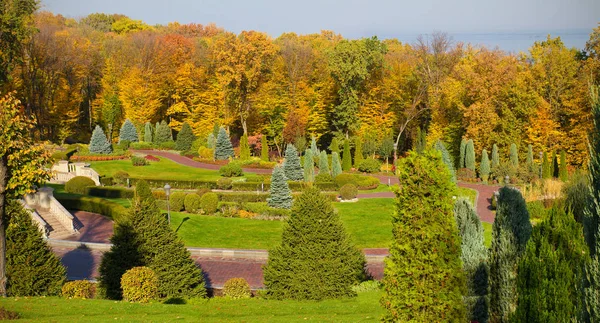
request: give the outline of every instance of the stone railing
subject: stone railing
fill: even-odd
[[[48,237],[48,225],[44,219],[39,215],[35,209],[32,209],[28,207],[27,203],[23,200],[19,200],[19,201],[28,212],[30,212],[33,221],[40,231],[45,239],[49,238]]]
[[[27,195],[25,197],[25,201],[28,206],[35,208],[36,205],[42,209],[49,209],[50,213],[68,230],[73,233],[78,233],[75,223],[75,219],[72,214],[61,205],[53,196],[53,189],[49,187],[41,187],[36,193]]]
[[[97,186],[100,186],[100,176],[96,171],[89,167],[89,165],[81,162],[77,163],[70,163],[67,161],[60,161],[52,167],[54,175],[52,180],[56,182],[64,183],[76,176],[84,176],[89,178],[93,180]]]

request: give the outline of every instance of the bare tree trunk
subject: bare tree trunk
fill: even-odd
[[[6,190],[8,179],[8,163],[7,158],[5,155],[0,161],[0,296],[5,297],[6,295],[6,284],[7,280],[6,273],[6,241],[5,228],[7,224],[7,218],[5,210],[5,205],[6,197],[5,199]]]

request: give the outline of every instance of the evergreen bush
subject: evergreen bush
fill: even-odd
[[[226,131],[223,127],[221,127],[216,141],[215,152],[215,158],[218,160],[225,160],[234,157],[234,151],[229,136]]]
[[[342,174],[342,167],[340,161],[339,154],[336,152],[332,152],[332,169],[331,173],[333,178],[337,177],[338,175]]]
[[[514,167],[518,167],[519,166],[518,155],[518,150],[516,144],[512,143],[510,147],[510,159],[509,157],[512,166]]]
[[[491,165],[492,169],[494,169],[500,165],[498,148],[496,144],[494,144],[492,150],[492,161]]]
[[[485,182],[487,182],[489,178],[490,170],[490,162],[488,156],[487,150],[485,148],[482,152],[482,157],[480,165],[480,173],[481,179]]]
[[[283,229],[281,244],[270,251],[268,261],[263,270],[267,297],[276,299],[317,300],[355,295],[351,287],[365,279],[365,258],[361,251],[353,246],[338,215],[334,210],[330,201],[315,188],[311,187],[305,190],[294,202],[290,215]]]
[[[318,157],[320,154],[320,152],[318,148],[317,149],[316,139],[313,135],[311,138],[311,145],[310,149],[312,153],[313,159],[319,159],[314,157]]]
[[[232,188],[232,179],[230,178],[221,178],[219,179],[218,179],[216,184],[218,189],[224,190],[228,190]]]
[[[247,281],[243,278],[232,278],[227,280],[223,286],[223,295],[228,298],[233,299],[243,299],[251,297],[251,292],[250,287]]]
[[[577,222],[584,223],[584,217],[585,219],[584,211],[586,207],[591,201],[589,186],[590,187],[588,176],[577,173],[571,178],[571,180],[564,185],[562,190],[562,194],[564,197],[564,203],[565,211],[572,214]],[[587,236],[586,240],[589,247],[593,241],[589,241]]]
[[[267,137],[266,135],[262,135],[261,138],[261,160],[264,161],[268,162],[269,160],[269,149]]]
[[[534,160],[533,153],[533,148],[531,144],[529,144],[528,147],[527,157],[526,161],[527,167],[531,170],[535,170]]]
[[[236,177],[243,176],[243,170],[240,164],[235,162],[231,162],[227,164],[221,167],[220,166],[219,172],[221,176],[228,177]]]
[[[216,137],[212,134],[214,133],[210,133],[207,138],[207,143],[206,148],[215,149],[216,145]]]
[[[278,165],[274,169],[272,175],[270,189],[270,196],[267,200],[267,204],[271,207],[278,208],[290,209],[292,204],[292,198],[291,191],[287,182],[287,178],[285,177],[285,173],[282,167]]]
[[[340,189],[340,195],[342,200],[351,200],[356,198],[358,194],[358,190],[356,186],[353,184],[344,184]]]
[[[248,138],[247,134],[244,134],[240,139],[240,159],[242,160],[246,160],[250,159],[250,147],[248,142]]]
[[[314,162],[312,152],[309,148],[305,151],[304,160],[304,181],[307,182],[314,182],[314,172],[315,174],[314,166]]]
[[[455,184],[457,180],[456,176],[456,172],[454,166],[454,162],[444,143],[440,140],[437,140],[435,145],[435,149],[439,151],[442,155],[442,159],[444,163],[448,168],[452,176],[452,180]]]
[[[121,284],[123,292],[123,297],[124,301],[145,303],[158,298],[158,289],[159,281],[157,276],[153,270],[147,267],[140,266],[142,267],[133,267],[124,273],[121,279]]]
[[[552,171],[550,163],[548,160],[548,157],[546,152],[543,152],[542,159],[542,178],[544,179],[548,179],[552,178]]]
[[[319,174],[325,174],[329,175],[330,173],[329,163],[328,156],[325,150],[324,150],[320,152],[319,163]]]
[[[90,153],[101,154],[108,154],[112,153],[112,147],[111,143],[107,139],[107,138],[102,129],[99,125],[96,125],[91,137],[90,141],[89,148]]]
[[[345,172],[351,170],[352,166],[352,160],[350,152],[350,148],[349,141],[346,139],[344,142],[344,146],[342,158],[342,168]]]
[[[333,152],[337,152],[339,155],[340,150],[339,147],[340,145],[338,139],[335,137],[334,137],[331,142],[329,148],[329,149],[333,154]]]
[[[560,153],[560,157],[559,174],[559,179],[564,182],[566,182],[568,179],[568,173],[566,159],[566,154],[564,150],[563,149]]]
[[[456,191],[456,186],[451,180],[451,175],[443,161],[439,152],[432,150],[427,150],[420,154],[413,152],[399,161],[398,169],[400,184],[400,188],[396,193],[396,209],[392,217],[393,238],[388,257],[385,259],[384,278],[384,292],[380,303],[386,309],[382,321],[407,322],[432,322],[436,321],[455,322],[466,322],[466,315],[462,297],[466,288],[464,274],[462,270],[460,240],[453,214],[453,202],[452,197]]]
[[[417,133],[415,139],[415,151],[418,153],[423,153],[423,152],[426,148],[426,131],[420,127],[417,127]]]
[[[171,193],[169,200],[171,210],[177,212],[184,210],[184,203],[187,193],[179,191]]]
[[[144,142],[151,143],[153,142],[153,131],[152,126],[150,122],[146,122],[144,129]]]
[[[558,160],[557,158],[556,151],[553,151],[550,163],[550,172],[553,178],[557,178],[558,176],[559,169],[558,164]]]
[[[186,212],[191,213],[198,213],[201,209],[201,198],[199,195],[195,194],[188,194],[185,196],[184,203],[184,207]]]
[[[201,197],[200,204],[201,209],[207,214],[212,214],[216,213],[218,207],[219,199],[217,194],[212,192],[207,192]]]
[[[364,157],[362,149],[362,140],[360,137],[356,137],[355,140],[354,162],[355,167],[359,167],[357,166],[363,161]]]
[[[475,172],[475,157],[474,144],[472,139],[471,139],[467,141],[465,156],[465,168],[469,169],[474,172]]]
[[[465,161],[466,149],[467,141],[464,139],[462,139],[460,145],[460,155],[459,164],[458,168],[465,168]]]
[[[130,143],[139,141],[137,130],[133,123],[128,119],[126,119],[122,126],[120,130],[119,139],[119,144],[123,141],[129,141]]]
[[[173,142],[172,133],[170,128],[164,119],[162,122],[158,123],[157,124],[155,137],[154,139],[154,143],[160,145],[169,142]]]
[[[303,180],[304,176],[302,167],[300,163],[300,159],[297,151],[293,144],[288,144],[286,148],[285,155],[285,159],[283,164],[283,168],[285,173],[286,179],[294,181],[299,181]]]
[[[71,281],[64,284],[62,288],[62,297],[68,298],[91,299],[95,297],[96,291],[96,284],[91,282],[87,280],[78,280],[74,281]]]
[[[88,187],[92,186],[96,186],[95,182],[91,179],[87,177],[83,176],[77,176],[71,179],[66,183],[64,188],[67,193],[70,193],[84,195],[86,194]]]
[[[357,167],[359,171],[367,173],[376,173],[380,171],[381,169],[381,164],[378,160],[370,158],[365,158],[367,159],[363,159],[360,163],[358,163]]]
[[[183,123],[182,127],[180,132],[178,133],[177,138],[175,145],[175,150],[181,151],[184,152],[190,150],[192,147],[192,145],[196,139],[195,135],[193,133],[191,128],[188,123]]]

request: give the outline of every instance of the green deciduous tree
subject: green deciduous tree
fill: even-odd
[[[250,159],[250,147],[248,142],[248,138],[246,134],[244,134],[240,139],[240,159],[242,160],[246,160]]]
[[[299,181],[303,180],[304,176],[302,167],[300,163],[300,159],[297,150],[293,144],[288,144],[286,148],[285,154],[285,158],[283,166],[284,171],[285,175],[288,180]]]
[[[316,188],[312,187],[307,189],[295,200],[291,210],[291,214],[283,229],[281,244],[269,251],[269,259],[263,270],[267,297],[278,299],[303,299],[318,300],[330,298],[335,298],[354,295],[351,286],[365,279],[364,267],[366,263],[364,256],[361,251],[353,246],[338,215],[334,210],[330,201]]]
[[[91,137],[89,146],[89,150],[91,153],[102,154],[108,154],[112,153],[112,146],[105,135],[102,129],[99,125],[96,125]]]
[[[137,130],[133,123],[128,119],[126,119],[122,126],[120,130],[119,137],[119,143],[123,141],[136,142],[139,140]]]
[[[487,151],[485,148],[482,152],[482,156],[480,165],[480,169],[479,171],[481,179],[485,182],[489,181],[488,180],[491,169]]]
[[[283,167],[278,164],[273,170],[270,188],[270,196],[267,200],[267,204],[272,207],[289,209],[292,205],[292,198],[291,191],[289,188]]]
[[[438,140],[435,145],[435,149],[441,153],[443,162],[448,168],[452,176],[452,182],[456,183],[456,172],[454,168],[454,162],[444,143],[440,140]]]
[[[332,155],[332,177],[334,178],[342,173],[342,169],[340,161],[339,155],[337,152],[333,152]]]
[[[472,170],[474,173],[476,167],[475,156],[474,144],[472,139],[469,139],[466,146],[465,159],[465,168]]]
[[[195,139],[196,139],[194,134],[193,133],[191,128],[188,123],[183,123],[181,130],[178,134],[176,140],[175,149],[184,152],[190,150]]]
[[[380,303],[386,310],[382,321],[405,322],[466,321],[465,308],[461,297],[465,292],[465,277],[461,267],[461,258],[460,240],[453,214],[453,203],[452,198],[457,188],[451,181],[451,176],[438,151],[427,150],[420,154],[412,151],[407,157],[400,160],[398,168],[399,172],[400,188],[397,192],[396,208],[392,218],[393,230],[393,238],[389,256],[385,259],[384,280],[384,294]],[[422,185],[425,181],[429,185]]]
[[[342,158],[342,170],[347,171],[351,170],[352,166],[352,159],[350,149],[349,141],[345,139],[344,144],[344,146]]]
[[[314,182],[315,171],[314,168],[314,162],[312,152],[312,150],[308,149],[305,151],[304,160],[304,181],[307,182]]]
[[[510,157],[509,159],[513,167],[519,167],[518,152],[516,144],[512,143],[510,147]]]
[[[234,158],[234,151],[229,136],[226,131],[225,128],[221,127],[216,141],[215,148],[215,158],[218,160],[225,160],[229,158]]]

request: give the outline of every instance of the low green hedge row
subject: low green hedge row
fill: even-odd
[[[88,195],[93,196],[107,198],[133,198],[134,194],[133,190],[129,189],[114,187],[103,187],[91,186],[86,188],[84,195]]]
[[[232,182],[232,190],[237,191],[254,191],[264,189],[265,193],[270,190],[270,183],[252,182]],[[333,182],[318,182],[313,184],[322,191],[335,191],[338,189],[337,185]],[[288,184],[290,189],[294,192],[300,192],[306,187],[306,183],[302,182],[289,181]]]
[[[99,197],[79,196],[62,196],[57,194],[56,198],[67,210],[77,210],[100,214],[108,217],[118,222],[122,217],[126,216],[127,212],[128,212],[126,208],[118,204]]]
[[[216,181],[188,180],[185,181],[179,180],[153,179],[130,178],[130,185],[135,185],[136,181],[143,180],[147,182],[151,188],[162,188],[168,183],[172,188],[179,189],[192,189],[205,188],[216,189],[217,187]]]
[[[217,194],[219,197],[219,201],[224,202],[249,203],[247,202],[266,202],[266,199],[270,196],[269,192],[257,194],[253,192],[218,192]],[[323,195],[327,196],[328,199],[333,202],[337,201],[338,192],[324,192]],[[292,194],[294,198],[302,193],[300,192],[295,192]]]

